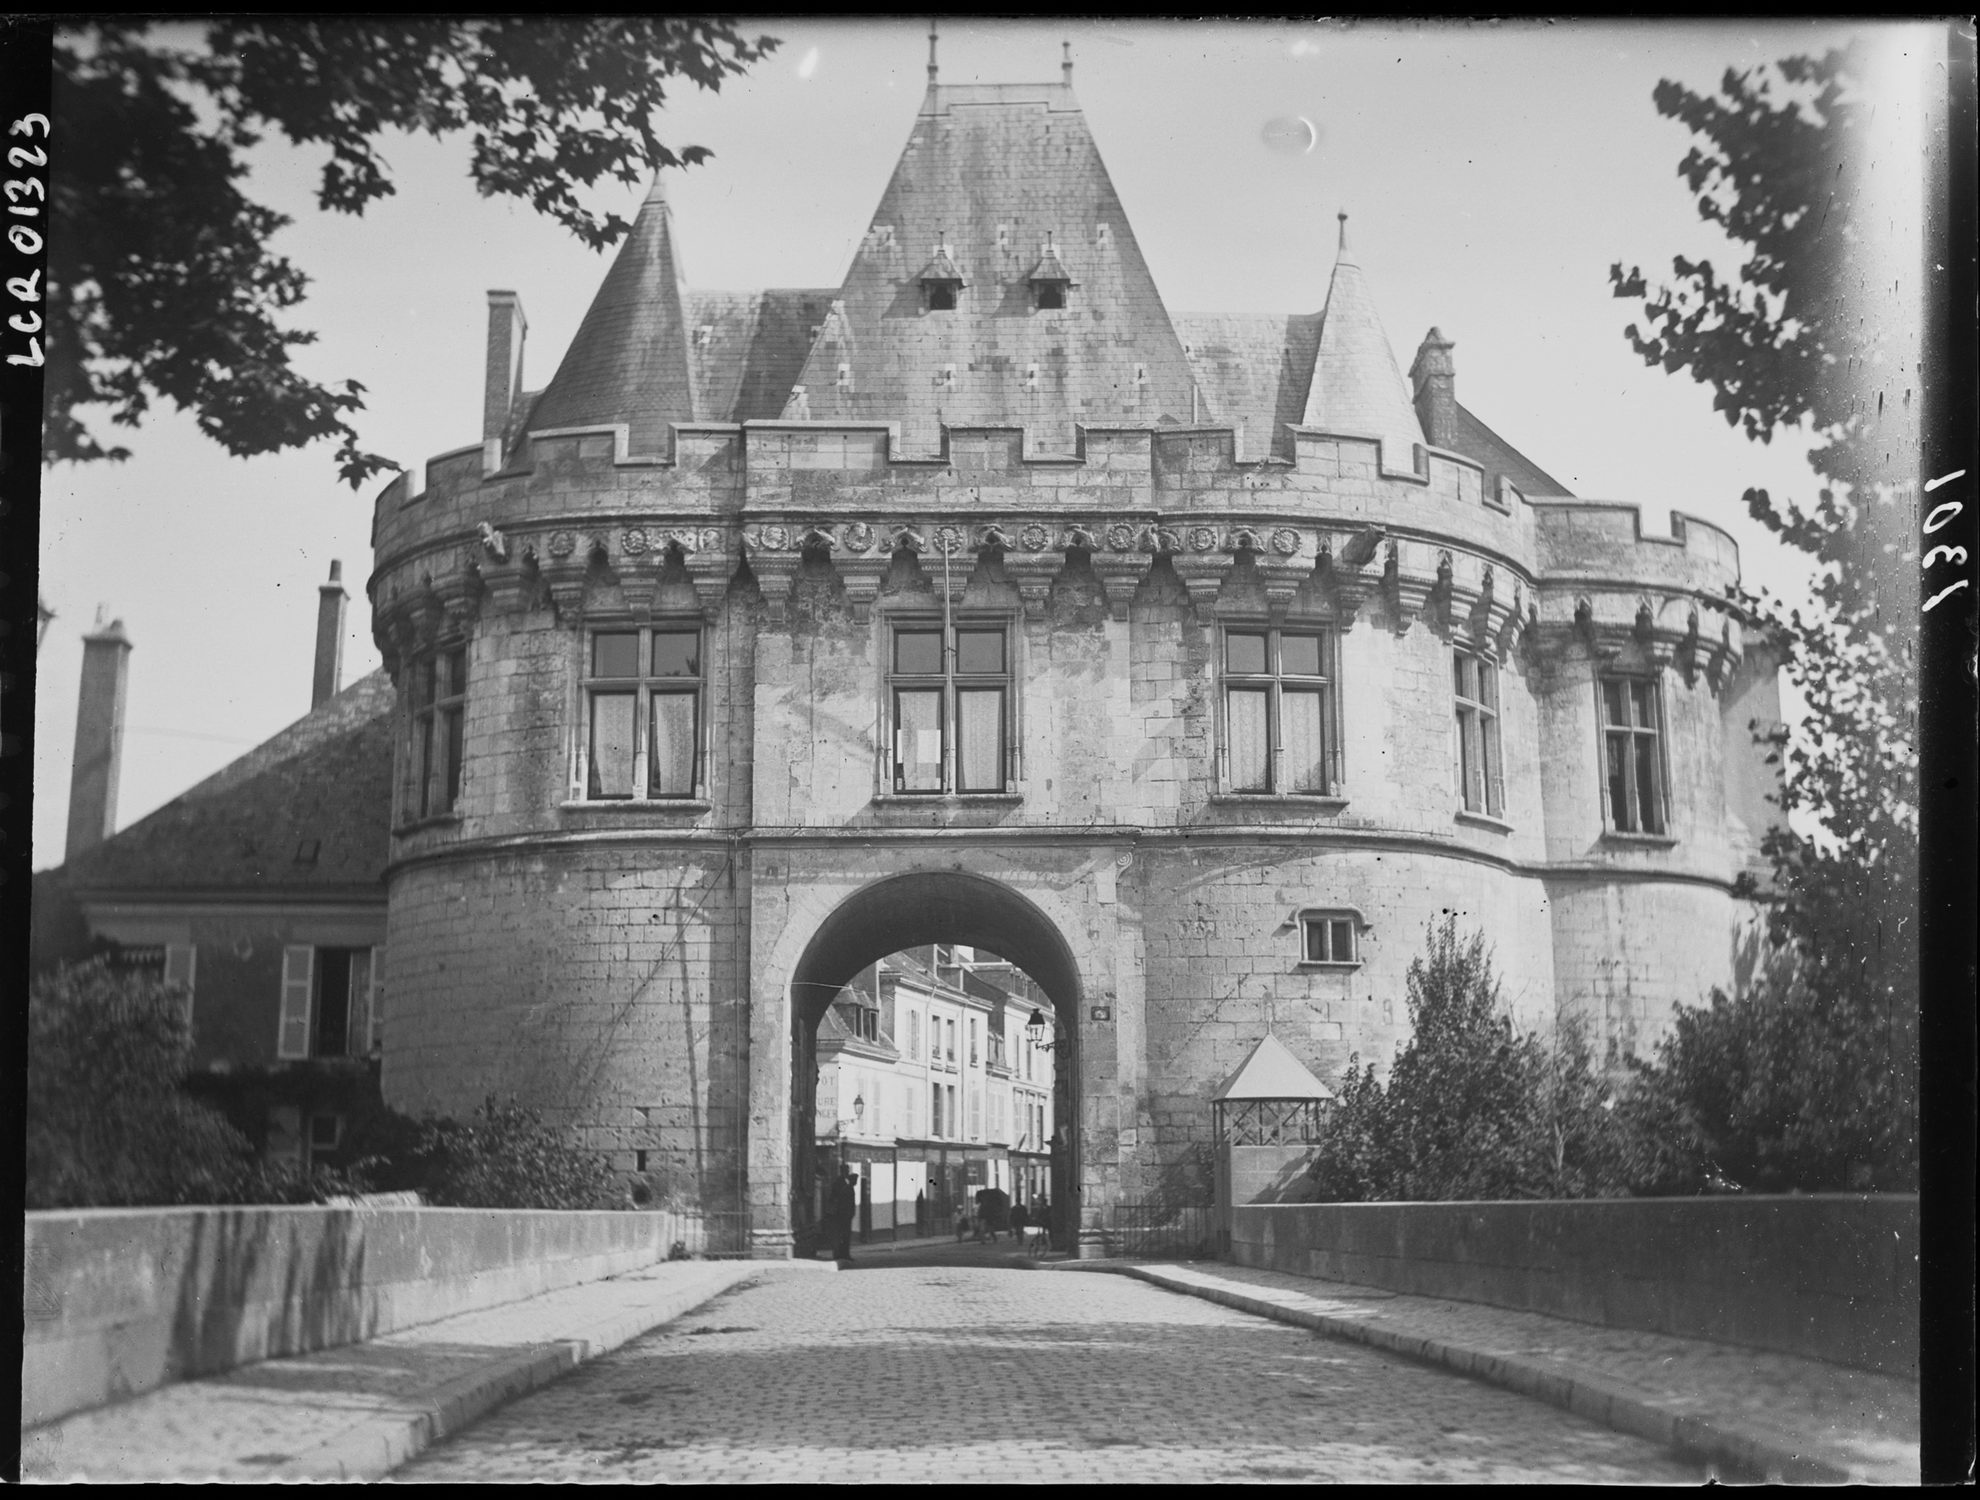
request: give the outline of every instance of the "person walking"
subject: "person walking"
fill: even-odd
[[[828,1200],[826,1218],[831,1233],[834,1259],[848,1262],[851,1258],[851,1236],[858,1200],[857,1177],[848,1166],[833,1185]]]
[[[1030,1220],[1028,1211],[1022,1201],[1018,1201],[1010,1208],[1009,1223],[1013,1238],[1020,1248],[1024,1247]]]

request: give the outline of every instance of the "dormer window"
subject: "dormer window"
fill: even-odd
[[[922,288],[925,311],[953,311],[958,305],[959,294],[966,284],[959,268],[950,253],[943,238],[938,244],[930,261],[917,278]]]
[[[853,377],[851,364],[842,362],[837,367],[837,385],[840,390],[850,391],[853,387]]]
[[[1038,261],[1027,278],[1034,294],[1034,305],[1037,310],[1062,310],[1068,305],[1068,293],[1074,284],[1049,234]]]

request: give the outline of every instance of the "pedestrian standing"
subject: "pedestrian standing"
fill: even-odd
[[[857,1176],[847,1167],[834,1184],[828,1199],[827,1223],[832,1235],[834,1259],[844,1261],[851,1260],[851,1237],[853,1221],[857,1212]]]

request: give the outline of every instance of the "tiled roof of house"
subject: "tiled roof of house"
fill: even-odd
[[[1340,245],[1329,290],[1302,424],[1342,435],[1379,437],[1384,441],[1383,461],[1389,468],[1405,470],[1413,466],[1413,447],[1425,442],[1409,387],[1403,377],[1381,323],[1362,270],[1348,244],[1344,217]]]
[[[383,669],[354,683],[266,742],[148,816],[66,864],[65,879],[76,891],[132,890],[374,893],[384,899],[383,874],[389,857],[394,689]]]
[[[1071,451],[1074,424],[1188,422],[1191,413],[1192,373],[1071,87],[1062,84],[929,86],[912,133],[838,294],[844,312],[821,331],[798,380],[811,421],[898,421],[905,450],[932,453],[948,425],[1024,425],[1038,450]],[[952,311],[927,311],[920,275],[944,244],[965,284]],[[1062,309],[1039,309],[1031,280],[1048,237],[1075,284]]]
[[[630,451],[636,455],[667,452],[666,423],[692,421],[697,410],[679,268],[668,205],[657,178],[553,379],[537,400],[528,420],[532,431],[626,422],[630,429]]]

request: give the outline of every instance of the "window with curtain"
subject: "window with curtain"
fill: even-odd
[[[584,684],[585,712],[580,778],[585,797],[592,800],[685,799],[698,795],[703,686],[702,633],[698,624],[595,630],[589,640]]]
[[[1011,687],[1008,628],[1000,623],[959,623],[950,630],[933,621],[897,624],[893,630],[889,680],[892,704],[892,782],[895,793],[1002,792],[1008,789],[1011,739]]]
[[[1224,633],[1224,790],[1235,792],[1322,795],[1334,792],[1341,782],[1335,702],[1335,639],[1325,628],[1274,629],[1228,628]]]

